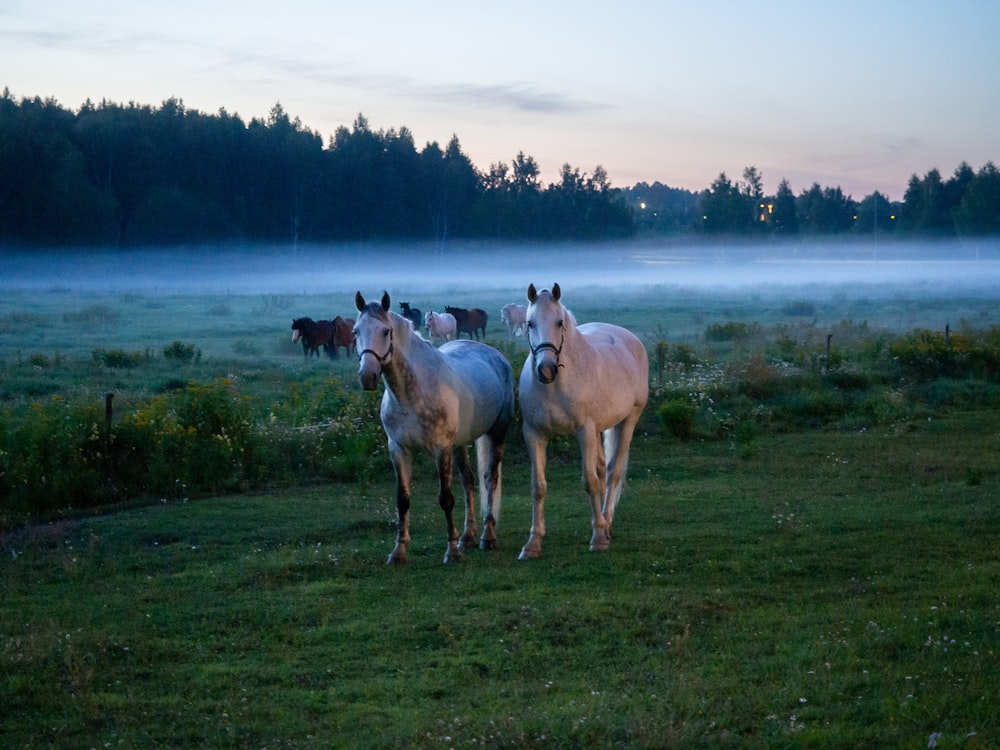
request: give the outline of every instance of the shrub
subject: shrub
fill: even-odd
[[[234,381],[221,378],[205,384],[170,381],[162,392],[134,405],[111,426],[106,423],[102,401],[73,406],[60,396],[30,404],[28,418],[14,418],[9,411],[0,414],[0,522],[0,530],[21,522],[128,500],[178,498],[248,490],[273,482],[301,483],[319,478],[359,482],[390,469],[378,416],[379,398],[347,389],[335,378],[314,391],[320,398],[297,398],[297,384],[291,384],[291,398],[278,398],[267,406],[241,392]]]
[[[0,415],[0,495],[7,498],[0,509],[0,528],[40,515],[50,515],[57,511],[100,505],[110,499],[103,477],[104,461],[107,454],[106,437],[100,429],[103,419],[100,407],[95,405],[81,407],[68,404],[61,396],[52,396],[48,401],[32,403],[30,418],[14,423],[8,411]]]
[[[940,377],[977,377],[996,380],[1000,375],[1000,335],[995,327],[985,334],[979,335],[972,333],[944,333],[920,329],[892,343],[890,350],[895,362],[903,369],[904,375],[924,380],[930,380]]]
[[[684,399],[675,398],[662,403],[657,410],[657,417],[662,426],[674,437],[681,440],[689,440],[695,436],[695,428],[696,408]]]
[[[849,368],[833,369],[827,375],[828,382],[832,385],[841,390],[850,391],[863,391],[869,389],[872,384],[872,377],[867,373],[857,369]]]
[[[746,363],[732,367],[731,376],[741,383],[746,394],[752,398],[767,398],[779,389],[781,376],[776,369],[769,364],[762,355],[753,355]]]
[[[227,380],[221,379],[208,385],[190,384],[185,388],[155,396],[138,409],[124,416],[114,431],[116,443],[116,472],[124,485],[134,489],[138,494],[171,497],[193,493],[214,492],[247,488],[245,467],[256,449],[252,425],[251,400],[241,395]]]
[[[201,351],[192,344],[185,344],[180,341],[175,340],[168,346],[163,348],[163,355],[165,359],[183,363],[198,362],[201,358]]]
[[[705,336],[707,340],[712,341],[721,342],[739,340],[744,340],[756,334],[759,330],[759,325],[756,323],[747,323],[730,321],[722,324],[711,324],[706,330]]]
[[[108,350],[100,348],[96,348],[92,350],[92,358],[94,362],[106,367],[113,368],[129,369],[141,366],[153,358],[149,349],[144,352],[126,352],[123,350]]]

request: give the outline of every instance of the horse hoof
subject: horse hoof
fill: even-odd
[[[408,562],[405,555],[390,554],[386,562],[390,565],[404,565]]]
[[[522,560],[537,559],[541,557],[541,553],[540,550],[530,549],[524,547],[519,555],[518,560]]]
[[[476,538],[475,534],[464,534],[459,543],[459,548],[472,548],[476,546]]]
[[[479,545],[481,549],[493,551],[499,549],[499,543],[496,538],[488,539],[481,539]]]

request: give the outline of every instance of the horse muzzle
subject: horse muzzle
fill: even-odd
[[[384,364],[389,358],[392,352],[391,346],[385,355],[380,355],[372,349],[367,348],[361,351],[359,355],[359,368],[358,375],[359,381],[363,389],[367,391],[372,391],[376,389],[383,370]]]
[[[377,389],[379,378],[379,373],[370,370],[366,370],[362,368],[358,374],[359,383],[365,391],[373,391]]]
[[[539,382],[546,385],[554,382],[558,373],[558,366],[555,362],[543,361],[538,363],[535,369],[536,376]]]
[[[559,360],[562,348],[562,344],[558,347],[549,342],[544,342],[531,349],[535,365],[535,373],[539,382],[548,385],[555,381],[558,371],[561,366]]]

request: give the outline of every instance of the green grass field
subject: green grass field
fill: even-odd
[[[530,525],[528,467],[519,435],[510,436],[498,552],[468,551],[459,565],[443,566],[444,528],[429,461],[417,462],[409,565],[385,566],[395,531],[392,472],[382,449],[339,473],[320,460],[224,494],[189,486],[168,494],[126,498],[111,507],[54,507],[24,523],[5,510],[0,563],[0,745],[13,748],[188,747],[828,747],[983,748],[1000,746],[1000,587],[1000,405],[995,376],[969,359],[942,359],[930,333],[907,338],[914,329],[955,332],[951,350],[991,353],[994,300],[895,295],[883,300],[815,289],[777,297],[642,291],[624,305],[599,291],[563,289],[579,320],[608,319],[636,329],[652,353],[654,393],[634,445],[629,476],[608,554],[588,553],[589,519],[575,446],[560,439],[550,449],[546,547],[540,561],[516,561]],[[248,439],[303,446],[341,428],[327,425],[346,402],[358,419],[374,419],[373,399],[355,394],[355,360],[305,361],[290,339],[290,318],[350,313],[347,295],[267,296],[85,295],[57,289],[43,294],[9,294],[0,299],[0,436],[35,435],[76,408],[102,411],[105,393],[115,392],[114,424],[122,430],[134,414],[177,408],[183,392],[198,408],[217,403],[210,384],[224,378],[247,403]],[[507,341],[497,319],[488,336],[520,367],[525,344]],[[167,361],[162,350],[176,340],[201,352],[195,361]],[[143,354],[129,367],[108,367],[93,350]],[[519,299],[514,289],[479,293],[487,310]],[[968,373],[928,371],[927,364],[970,367]],[[273,416],[283,431],[257,433]],[[426,310],[439,304],[414,297],[410,302]],[[832,362],[823,346],[833,333]]]

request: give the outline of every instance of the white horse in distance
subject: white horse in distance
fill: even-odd
[[[526,330],[526,318],[527,306],[513,303],[505,304],[501,309],[501,321],[506,325],[509,336],[516,336],[523,335]]]
[[[457,334],[457,322],[455,317],[449,313],[439,313],[432,311],[428,311],[425,315],[425,325],[429,338],[433,344],[435,337],[440,338],[445,342],[455,339]]]

